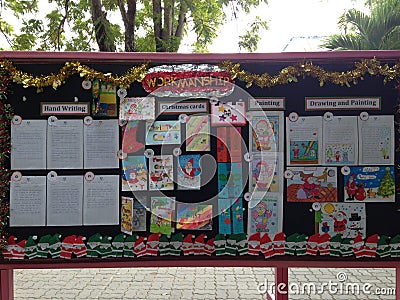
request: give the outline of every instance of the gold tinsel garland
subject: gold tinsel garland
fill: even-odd
[[[227,61],[223,62],[218,66],[222,69],[231,73],[233,77],[247,83],[246,87],[249,87],[254,84],[262,88],[286,84],[293,82],[297,82],[299,78],[311,77],[317,79],[321,87],[328,82],[338,85],[351,87],[349,86],[352,84],[356,85],[359,80],[364,80],[364,76],[367,74],[374,76],[383,76],[385,85],[388,82],[400,77],[400,65],[398,62],[390,68],[387,64],[383,65],[375,58],[371,59],[365,59],[360,62],[355,62],[355,69],[341,72],[332,72],[324,70],[322,67],[314,65],[312,62],[306,62],[284,68],[275,76],[265,73],[260,75],[248,72],[240,68],[240,64]]]
[[[356,85],[359,80],[363,80],[366,74],[374,76],[383,76],[385,84],[400,77],[400,66],[399,62],[390,67],[386,64],[382,65],[376,58],[366,59],[354,63],[356,68],[347,71],[337,72],[327,71],[323,68],[314,64],[310,61],[282,68],[279,73],[273,76],[267,73],[259,74],[250,73],[240,68],[240,64],[226,61],[219,64],[220,68],[232,74],[233,79],[237,79],[246,83],[246,87],[250,87],[254,84],[262,88],[297,82],[299,78],[311,77],[317,79],[321,87],[327,82],[337,85],[345,86]],[[123,88],[127,88],[135,81],[142,81],[148,69],[147,64],[131,68],[124,74],[120,76],[109,73],[103,73],[78,62],[67,62],[56,74],[52,73],[48,75],[35,76],[19,70],[8,60],[0,61],[0,68],[3,68],[9,74],[11,79],[18,84],[22,84],[24,88],[32,87],[36,87],[39,93],[46,87],[51,86],[55,89],[64,84],[69,77],[77,73],[86,80],[91,80],[98,79],[106,83]]]
[[[86,80],[91,80],[98,79],[105,83],[123,88],[127,88],[132,83],[136,81],[141,82],[145,75],[148,68],[147,64],[143,64],[140,66],[130,68],[124,75],[119,76],[115,76],[110,73],[102,73],[78,62],[66,62],[64,66],[55,74],[36,76],[27,73],[17,69],[13,64],[13,63],[7,60],[0,61],[0,68],[3,68],[14,82],[18,84],[22,84],[24,88],[32,87],[36,87],[40,93],[44,87],[52,86],[55,89],[64,84],[69,77],[75,74],[78,74]]]

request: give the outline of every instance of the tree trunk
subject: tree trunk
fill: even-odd
[[[128,9],[126,10],[124,5],[123,0],[118,0],[118,4],[124,25],[125,31],[125,51],[128,52],[136,52],[135,33],[136,14],[137,12],[136,6],[137,4],[136,0],[127,0],[127,7]]]
[[[92,21],[94,25],[95,31],[95,35],[98,46],[100,51],[109,52],[115,52],[116,48],[113,37],[111,36],[110,27],[111,27],[109,21],[107,20],[106,13],[102,11],[102,7],[101,0],[91,0],[91,9]]]
[[[161,0],[154,0],[152,1],[153,5],[153,19],[154,31],[154,35],[156,46],[156,52],[166,52],[163,41],[162,36],[163,38],[162,29],[162,13]]]

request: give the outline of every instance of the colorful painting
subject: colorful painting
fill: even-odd
[[[284,158],[280,155],[269,153],[268,155],[264,154],[263,156],[258,155],[254,155],[250,164],[249,181],[249,192],[258,191],[282,192],[282,188],[283,178],[282,180],[283,166],[282,162]]]
[[[353,238],[360,234],[365,238],[366,236],[366,220],[365,203],[323,203],[321,206],[321,216],[319,224],[319,233],[327,233],[332,236],[338,234],[342,234],[342,238]]]
[[[102,82],[97,79],[92,82],[92,93],[93,99],[92,112],[93,116],[102,116],[113,117],[117,116],[117,112],[116,87]]]
[[[132,97],[130,98],[125,98],[120,101],[120,119],[123,120],[155,120],[155,97]]]
[[[143,151],[144,147],[144,137],[143,133],[139,132],[139,122],[141,121],[128,121],[128,123],[123,127],[122,140],[122,152],[128,154],[135,153],[139,151]]]
[[[278,199],[275,195],[268,193],[255,193],[252,198],[249,202],[248,207],[248,235],[258,232],[263,233],[274,234],[278,233],[280,229],[279,222],[279,203]]]
[[[325,150],[324,148],[325,154],[325,164],[347,165],[352,164],[356,161],[356,157],[357,153],[356,152],[355,145],[351,143],[333,143],[329,144],[325,144]]]
[[[132,214],[133,202],[133,198],[125,197],[121,197],[121,232],[131,235],[132,235],[133,228],[132,230],[133,225]]]
[[[266,152],[266,151],[270,152],[283,151],[283,112],[248,112],[248,117],[250,124],[249,129],[250,143],[250,147],[252,153],[261,151]]]
[[[177,206],[177,226],[176,224],[177,229],[198,230],[212,230],[212,205],[194,204],[179,203]]]
[[[336,167],[288,167],[287,170],[290,174],[287,179],[287,201],[292,202],[335,202],[338,200],[337,181],[337,172]]]
[[[178,158],[178,176],[177,181],[178,185],[178,189],[183,190],[193,189],[194,190],[199,190],[201,182],[200,154],[188,154],[186,155],[180,155]]]
[[[146,223],[147,217],[145,205],[136,199],[134,199],[132,210],[132,231],[136,232],[141,231],[146,231]]]
[[[160,233],[168,235],[172,233],[172,222],[175,215],[175,197],[151,197],[151,209],[150,232],[153,233]]]
[[[148,174],[146,160],[145,156],[127,156],[122,162],[122,191],[140,191],[147,190],[147,181]]]
[[[181,138],[180,121],[155,121],[155,122],[147,124],[146,133],[146,145],[160,145],[177,144],[181,144]]]
[[[394,166],[358,166],[356,167],[350,167],[349,174],[344,176],[344,196],[345,202],[395,202],[395,181]]]
[[[209,119],[208,115],[204,116],[189,116],[186,121],[186,151],[210,151],[210,128]]]
[[[173,173],[173,155],[165,155],[163,156],[154,156],[149,159],[149,190],[174,190]]]

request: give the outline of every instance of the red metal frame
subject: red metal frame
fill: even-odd
[[[281,286],[280,291],[286,291],[289,285],[288,278],[288,268],[396,268],[396,299],[400,299],[400,260],[387,259],[383,260],[375,259],[376,260],[366,259],[355,260],[343,259],[325,259],[321,257],[297,260],[296,257],[291,257],[273,258],[268,260],[254,259],[244,259],[240,257],[236,259],[221,257],[211,257],[206,260],[199,258],[186,257],[163,259],[159,258],[145,258],[129,260],[111,258],[109,259],[88,259],[84,258],[68,260],[56,259],[42,259],[15,261],[5,262],[0,265],[0,281],[1,289],[0,300],[13,299],[13,269],[64,269],[87,268],[121,268],[144,267],[251,267],[266,267],[275,268],[275,287]],[[288,300],[288,293],[277,293],[273,295],[267,293],[266,299]]]

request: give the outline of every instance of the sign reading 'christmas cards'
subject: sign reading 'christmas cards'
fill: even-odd
[[[344,198],[346,202],[395,202],[395,187],[394,166],[365,166],[363,167],[350,167],[350,172],[344,178]]]

